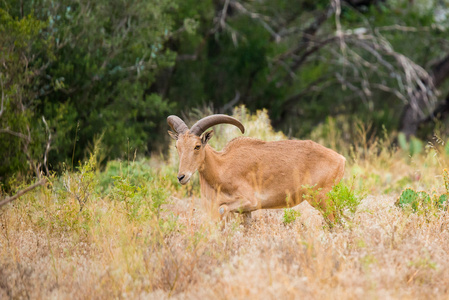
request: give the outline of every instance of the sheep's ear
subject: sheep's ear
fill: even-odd
[[[207,144],[208,142],[212,137],[214,135],[214,131],[213,130],[209,130],[211,131],[206,132],[201,136],[201,140],[203,145]]]
[[[168,131],[168,133],[172,139],[177,140],[178,140],[178,134],[174,132],[170,131]]]

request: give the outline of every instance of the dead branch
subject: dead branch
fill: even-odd
[[[293,65],[292,64],[291,70],[295,71],[296,70],[304,63],[309,56],[318,51],[325,46],[335,41],[336,39],[336,37],[331,37],[329,38],[319,42],[315,45],[309,49],[305,52],[303,54],[298,60],[297,59]]]
[[[381,31],[392,31],[411,32],[428,31],[431,29],[428,27],[423,27],[419,28],[407,26],[404,26],[396,24],[395,25],[383,26],[377,28],[376,30]]]
[[[292,108],[293,104],[300,100],[303,97],[309,93],[318,89],[317,86],[322,85],[327,82],[332,82],[332,80],[330,76],[323,76],[312,82],[300,92],[299,93],[289,97],[283,104],[283,107],[287,110],[293,109]]]
[[[2,93],[1,98],[0,114],[0,118],[1,117],[4,111],[4,103],[5,95],[4,90],[3,79],[1,75],[0,77],[0,81]]]
[[[220,111],[223,113],[227,111],[232,108],[235,104],[237,104],[240,99],[240,92],[236,90],[236,94],[234,98],[223,106]]]
[[[368,102],[368,101],[366,93],[361,89],[352,84],[350,81],[346,80],[345,79],[341,74],[337,72],[336,74],[335,74],[338,81],[341,84],[349,88],[349,90],[350,90],[357,94],[363,101],[366,105]]]
[[[220,19],[219,24],[222,28],[225,28],[226,24],[225,26],[225,20],[226,18],[229,5],[229,0],[226,0],[222,10]]]
[[[47,162],[47,158],[49,150],[50,150],[51,140],[52,139],[51,132],[46,121],[44,116],[42,116],[42,119],[45,125],[47,133],[48,133],[48,138],[44,155],[44,162],[43,162],[46,172],[46,173],[48,177],[49,173]]]
[[[48,181],[46,180],[48,179],[44,178],[42,179],[36,183],[22,190],[21,190],[15,195],[11,197],[9,197],[4,200],[0,202],[0,207],[1,207],[18,198],[32,190],[37,187],[43,185]]]
[[[31,138],[30,137],[19,132],[16,132],[9,129],[9,126],[8,128],[0,129],[0,133],[7,133],[12,135],[23,139],[27,141],[27,142],[31,142]]]
[[[258,21],[270,34],[275,41],[276,43],[280,42],[281,38],[281,37],[264,19],[265,17],[258,13],[252,12],[250,11],[239,2],[237,1],[233,1],[229,3],[235,8],[235,9],[243,14],[248,16],[253,19]]]

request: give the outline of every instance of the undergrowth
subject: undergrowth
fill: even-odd
[[[345,178],[328,193],[328,209],[317,216],[324,222],[331,211],[336,221],[331,226],[307,227],[300,222],[307,214],[292,209],[259,211],[249,226],[244,226],[234,219],[225,228],[210,219],[200,199],[198,179],[187,186],[178,185],[176,177],[177,171],[176,153],[171,150],[168,159],[156,158],[109,162],[103,170],[97,168],[95,153],[73,170],[49,178],[49,183],[0,208],[0,298],[131,298],[319,298],[446,298],[449,292],[445,287],[449,277],[449,231],[447,208],[417,206],[415,211],[395,206],[394,202],[406,188],[426,193],[433,200],[449,194],[449,176],[447,170],[442,171],[449,161],[443,141],[425,146],[419,154],[392,146],[393,137],[388,135],[383,138],[361,138],[350,145],[341,143],[338,126],[328,126],[326,131],[314,133],[321,144],[341,150],[347,159]],[[243,121],[248,135],[268,140],[285,139],[284,134],[272,130],[265,110],[252,115],[243,107],[235,110],[235,116]],[[215,129],[217,133],[211,143],[219,150],[232,138],[240,135],[237,129],[224,125]],[[368,130],[359,124],[360,135],[367,135]]]
[[[334,186],[331,191],[327,193],[326,205],[326,209],[323,214],[328,224],[333,225],[332,223],[341,224],[346,221],[349,221],[356,211],[362,197],[359,193],[354,190],[355,175],[348,183],[346,180],[343,180]],[[328,217],[331,213],[334,218],[334,222],[331,222]]]

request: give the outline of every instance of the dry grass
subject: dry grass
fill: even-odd
[[[343,225],[329,229],[323,225],[323,218],[305,202],[300,207],[301,217],[289,225],[283,224],[283,210],[259,211],[254,214],[253,222],[245,228],[236,218],[224,228],[210,221],[199,200],[197,191],[189,187],[180,188],[169,180],[175,173],[168,167],[150,162],[142,162],[132,165],[133,172],[138,172],[139,167],[146,166],[136,178],[155,172],[146,186],[123,181],[123,188],[92,192],[81,213],[75,194],[61,193],[67,177],[53,178],[52,184],[38,189],[0,210],[0,299],[109,299],[113,298],[138,299],[162,299],[171,297],[177,299],[381,299],[449,299],[449,217],[447,211],[428,213],[414,213],[406,212],[394,205],[401,189],[407,186],[440,193],[445,190],[441,176],[442,166],[447,165],[448,159],[437,147],[430,147],[425,154],[411,158],[398,149],[388,150],[379,143],[376,147],[356,150],[358,154],[348,161],[346,179],[355,175],[357,193],[365,195],[355,214]],[[162,198],[164,203],[158,210],[151,205]],[[66,175],[76,179],[81,172]],[[141,186],[142,190],[134,190],[134,186]]]
[[[47,228],[34,225],[25,213],[26,207],[10,207],[1,215],[0,262],[0,298],[29,298],[33,299],[56,298],[84,299],[89,298],[165,298],[170,296],[181,299],[213,298],[224,299],[262,298],[267,299],[311,298],[318,299],[365,298],[447,298],[449,294],[449,218],[446,212],[430,217],[414,214],[407,215],[394,205],[395,196],[371,196],[364,199],[350,225],[331,230],[316,226],[309,220],[315,218],[315,224],[321,224],[320,215],[304,216],[313,208],[303,205],[301,219],[286,227],[282,222],[282,211],[264,211],[257,213],[252,224],[246,228],[236,222],[223,231],[209,222],[196,199],[175,199],[167,208],[178,217],[178,230],[160,238],[152,231],[151,222],[139,224],[129,223],[118,207],[99,201],[94,209],[106,210],[102,220],[93,228],[81,235],[71,232],[52,232]],[[313,225],[304,226],[307,221]]]

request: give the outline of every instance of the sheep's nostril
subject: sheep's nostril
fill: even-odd
[[[183,178],[184,180],[185,176],[185,175],[182,174],[182,175],[177,176],[179,182],[181,182]]]

